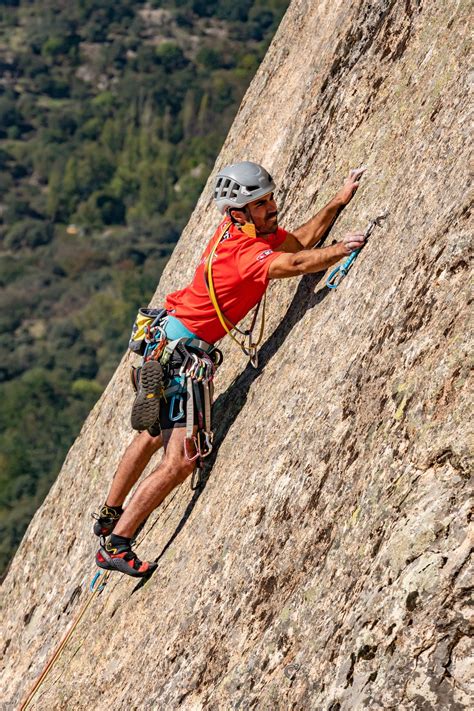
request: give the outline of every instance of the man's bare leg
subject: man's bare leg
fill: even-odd
[[[156,437],[152,437],[147,431],[143,431],[135,436],[135,437],[127,448],[114,476],[109,492],[106,499],[106,505],[111,506],[121,506],[129,492],[137,481],[153,455],[159,448],[163,446],[163,438],[161,434]]]
[[[186,437],[186,428],[175,428],[171,430],[166,430],[162,433],[165,452],[161,463],[138,487],[114,530],[115,535],[132,539],[138,527],[148,516],[166,497],[172,490],[186,479],[193,471],[195,467],[195,461],[190,462],[185,456],[184,449],[184,441]],[[189,449],[194,453],[194,446],[189,442]]]

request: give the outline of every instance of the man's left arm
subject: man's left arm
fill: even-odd
[[[358,168],[360,169],[351,170],[344,184],[331,201],[324,207],[312,218],[307,223],[288,234],[285,240],[278,248],[279,251],[294,253],[304,249],[309,249],[319,242],[324,235],[328,232],[338,215],[350,201],[358,188],[360,179],[366,168]]]

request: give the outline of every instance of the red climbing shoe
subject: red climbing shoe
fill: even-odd
[[[115,548],[108,541],[105,545],[100,547],[96,555],[96,563],[101,568],[112,571],[118,571],[133,577],[145,577],[152,574],[157,567],[157,563],[143,562],[139,560],[137,556],[132,550],[130,544],[117,545]]]
[[[91,515],[95,520],[93,531],[97,536],[107,537],[112,533],[118,521],[123,513],[123,508],[120,506],[109,506],[104,503],[99,513],[92,513]]]

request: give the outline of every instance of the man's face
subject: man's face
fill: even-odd
[[[257,234],[264,235],[274,233],[278,227],[278,210],[274,199],[273,192],[250,203],[246,206],[250,217],[255,226]],[[248,220],[244,212],[240,210],[232,210],[233,214],[240,222],[244,222]]]
[[[270,194],[262,197],[248,204],[247,207],[258,234],[262,234],[262,235],[274,233],[278,227],[278,211],[274,197],[272,192]]]

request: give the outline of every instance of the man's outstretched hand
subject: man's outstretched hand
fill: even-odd
[[[365,242],[365,237],[364,233],[356,232],[358,233],[350,233],[344,236],[341,242],[345,249],[346,255],[348,255],[364,246]]]
[[[359,186],[360,179],[365,171],[365,167],[350,170],[349,174],[345,181],[343,187],[337,192],[335,199],[340,205],[344,206],[348,204],[357,190]]]

